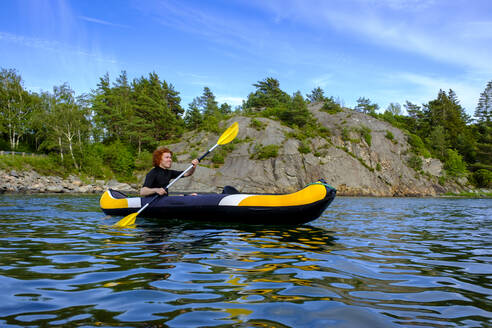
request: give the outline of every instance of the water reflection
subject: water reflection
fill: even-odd
[[[0,302],[0,326],[120,326],[143,327],[246,326],[285,327],[436,326],[487,326],[492,318],[492,286],[490,279],[492,252],[489,203],[472,201],[458,204],[442,200],[404,199],[338,199],[321,218],[308,225],[296,227],[270,227],[203,224],[179,221],[159,222],[141,219],[133,229],[115,229],[110,226],[119,219],[103,217],[91,198],[33,197],[28,207],[25,197],[0,197],[0,287],[2,291]]]

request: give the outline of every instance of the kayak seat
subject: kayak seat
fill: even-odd
[[[222,194],[239,194],[240,192],[234,187],[226,185],[223,189]]]
[[[129,197],[127,195],[120,191],[115,190],[110,188],[109,191],[113,198],[117,199],[121,199]]]

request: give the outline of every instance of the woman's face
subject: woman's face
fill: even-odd
[[[162,154],[161,161],[159,166],[164,169],[168,169],[171,168],[172,162],[172,154],[167,152]]]

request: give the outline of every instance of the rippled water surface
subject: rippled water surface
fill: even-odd
[[[323,216],[308,225],[289,227],[209,225],[177,221],[162,223],[139,218],[134,229],[115,229],[110,226],[120,218],[106,218],[98,208],[98,197],[84,196],[0,195],[0,327],[109,327],[396,327],[400,326],[427,327],[492,327],[492,200],[454,199],[337,198]]]

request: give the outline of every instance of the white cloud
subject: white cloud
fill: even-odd
[[[243,100],[245,100],[245,99],[241,97],[237,97],[222,95],[217,95],[216,98],[217,102],[222,103],[227,103],[232,106],[237,106],[242,105]]]
[[[112,26],[115,27],[128,28],[131,26],[119,24],[113,23],[103,20],[85,16],[78,16],[79,18],[88,22],[94,23],[102,25]]]
[[[478,71],[485,71],[492,75],[492,61],[489,56],[492,51],[492,42],[477,42],[479,38],[490,38],[492,31],[490,21],[477,21],[467,16],[457,17],[461,12],[453,6],[433,1],[419,1],[415,0],[399,1],[388,0],[384,1],[366,0],[342,1],[292,1],[255,2],[257,6],[272,13],[275,17],[279,16],[300,24],[313,26],[320,33],[334,30],[341,34],[348,34],[356,37],[362,42],[368,42],[415,54],[426,56],[432,59],[466,67]],[[470,7],[475,3],[471,2]]]
[[[410,83],[415,87],[413,96],[421,100],[421,103],[426,103],[431,100],[436,98],[437,94],[440,89],[447,92],[451,88],[457,95],[458,99],[463,107],[467,110],[468,114],[472,115],[477,104],[479,95],[483,90],[484,86],[480,85],[477,81],[464,79],[456,80],[418,74],[405,72],[392,77],[394,79]]]
[[[333,79],[334,78],[333,74],[324,74],[322,75],[317,77],[312,80],[311,83],[313,86],[314,87],[318,87],[325,88],[329,85],[334,82]]]
[[[113,64],[118,63],[115,59],[102,56],[98,53],[93,52],[80,48],[76,48],[70,45],[54,40],[49,40],[41,38],[36,38],[13,34],[10,33],[0,32],[0,41],[4,41],[14,43],[22,46],[55,52],[60,56],[64,56],[66,58],[73,55],[79,55],[85,57],[89,57],[93,60],[100,62],[103,62]]]

